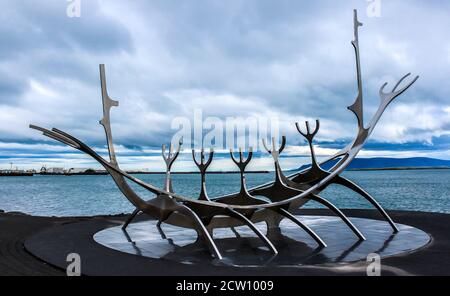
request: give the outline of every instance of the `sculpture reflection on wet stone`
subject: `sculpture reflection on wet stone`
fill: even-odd
[[[164,144],[162,150],[167,169],[165,184],[163,189],[147,183],[121,170],[117,161],[113,144],[110,120],[110,108],[119,104],[110,98],[107,91],[104,65],[100,65],[100,73],[103,107],[103,118],[99,123],[104,126],[109,153],[109,161],[105,160],[80,140],[56,128],[50,130],[33,125],[29,126],[40,131],[47,136],[81,151],[91,156],[107,170],[123,195],[137,208],[124,225],[124,229],[138,213],[142,212],[157,220],[157,228],[162,222],[177,226],[194,229],[198,233],[198,237],[204,239],[212,255],[218,259],[223,258],[212,236],[214,228],[231,228],[246,225],[257,235],[270,251],[276,254],[277,250],[271,241],[254,224],[258,222],[266,222],[268,231],[278,230],[282,219],[288,219],[312,237],[322,249],[327,244],[309,227],[291,213],[310,200],[318,202],[334,212],[349,228],[359,240],[365,240],[364,236],[346,216],[338,208],[317,194],[332,184],[338,184],[354,191],[363,197],[376,208],[390,225],[394,233],[398,231],[397,226],[374,198],[357,185],[340,175],[355,157],[369,137],[387,106],[397,97],[407,90],[419,77],[416,77],[400,89],[400,85],[410,74],[405,75],[395,85],[390,92],[383,92],[388,83],[383,84],[379,91],[381,101],[377,110],[368,124],[363,121],[363,98],[359,48],[358,30],[361,25],[354,11],[354,39],[352,43],[355,52],[358,92],[355,102],[347,108],[355,114],[358,126],[358,131],[353,141],[334,155],[319,164],[314,153],[313,139],[320,129],[318,119],[313,132],[307,121],[305,133],[297,122],[296,127],[301,135],[306,138],[310,148],[312,163],[311,167],[288,176],[284,175],[279,162],[279,156],[285,147],[286,138],[282,137],[281,145],[277,148],[274,139],[270,148],[264,140],[263,145],[274,161],[275,181],[248,190],[246,183],[245,171],[254,154],[250,148],[245,159],[243,151],[239,148],[239,157],[235,158],[233,151],[230,151],[231,158],[239,169],[241,182],[239,192],[215,198],[208,197],[206,185],[206,172],[213,159],[214,151],[210,150],[207,161],[202,148],[199,161],[193,149],[192,154],[201,175],[201,188],[199,198],[185,197],[174,192],[171,179],[171,167],[179,154],[182,143],[180,142],[175,152],[171,145],[166,156]],[[143,199],[128,185],[127,181],[131,181],[153,193],[156,197],[147,201]],[[323,165],[331,162],[335,164],[328,170],[323,169]]]

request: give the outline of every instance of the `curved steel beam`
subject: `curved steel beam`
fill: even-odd
[[[279,214],[285,217],[299,226],[306,232],[318,243],[320,247],[327,247],[326,243],[309,227],[298,219],[288,211],[282,208],[278,209],[279,213]]]
[[[230,208],[225,209],[225,211],[221,210],[222,211],[213,210],[209,207],[204,207],[193,206],[192,209],[194,212],[198,212],[201,216],[205,216],[210,215],[207,220],[211,220],[215,215],[221,214],[226,215],[233,218],[238,220],[248,226],[267,246],[274,254],[278,254],[277,250],[272,243],[247,217],[240,213]],[[192,156],[195,163],[200,171],[201,177],[201,191],[199,195],[199,200],[210,201],[207,193],[206,186],[206,171],[212,161],[214,153],[213,149],[211,149],[208,158],[206,162],[205,161],[204,149],[201,149],[200,156],[200,162],[196,159],[195,155],[195,151],[193,148],[192,152]],[[240,149],[240,161],[242,164],[243,160],[242,151]],[[241,187],[243,187],[245,191],[245,178],[241,183]],[[251,153],[249,155],[247,163],[251,160]],[[233,158],[233,159],[237,165],[238,163]],[[233,232],[236,233],[236,232],[233,228]],[[245,170],[245,164],[244,167]]]
[[[303,189],[309,187],[316,182],[326,176],[330,175],[330,172],[323,170],[319,164],[315,160],[316,158],[314,152],[313,138],[318,131],[319,121],[316,121],[316,129],[312,134],[310,131],[308,122],[306,123],[307,133],[302,132],[296,123],[298,131],[306,138],[309,143],[312,161],[312,165],[308,172],[303,175],[300,175],[295,178],[290,180],[284,176],[279,163],[277,163],[275,168],[277,176],[276,181],[283,183],[283,181],[291,188]],[[377,201],[358,186],[352,182],[337,174],[336,177],[328,183],[325,187],[321,188],[322,190],[333,183],[342,185],[352,190],[361,195],[372,204],[391,226],[394,233],[399,231],[390,217]]]
[[[320,197],[315,195],[312,195],[308,197],[308,198],[317,202],[325,206],[341,218],[360,240],[366,240],[366,239],[363,235],[349,219],[345,214],[330,202]]]
[[[127,219],[122,226],[122,229],[125,230],[126,230],[126,229],[131,222],[141,211],[140,209],[136,208],[130,215]]]
[[[184,205],[180,205],[180,208],[176,210],[176,211],[189,217],[195,222],[199,235],[201,234],[210,251],[216,258],[220,260],[224,258],[222,256],[212,237],[203,223],[196,213],[188,207]]]
[[[277,150],[275,146],[275,140],[272,138],[272,147],[270,150],[263,139],[263,144],[266,149],[272,156],[274,160],[275,172],[275,180],[271,187],[259,191],[255,191],[255,193],[265,196],[273,201],[279,200],[285,200],[285,196],[296,195],[302,191],[302,188],[298,188],[300,184],[295,183],[284,176],[279,161],[279,156],[283,149]],[[327,207],[343,220],[346,225],[353,231],[358,238],[364,240],[365,238],[357,228],[353,224],[346,215],[341,212],[338,208],[328,201],[316,195],[313,194],[305,196],[304,199],[317,201]],[[276,210],[285,217],[289,219],[307,231],[321,246],[325,244],[311,229],[302,223],[287,211],[281,207]],[[306,124],[307,133],[303,133],[297,124],[298,131],[307,139],[310,146],[313,164],[315,159],[312,141],[314,137],[317,133],[319,128],[319,121],[316,121],[316,126],[313,132],[310,131],[310,127],[308,121]],[[311,169],[312,175],[325,175],[329,173],[325,172],[323,174],[320,166],[316,162],[316,167]],[[284,194],[279,199],[278,194]],[[284,137],[283,137],[282,143],[286,142]],[[284,147],[283,143],[281,146]]]
[[[368,193],[356,184],[349,180],[343,177],[339,176],[337,176],[334,181],[335,184],[338,184],[343,186],[357,193],[362,196],[374,206],[390,225],[392,228],[394,233],[397,233],[399,230],[391,218],[379,203]]]
[[[257,235],[267,246],[274,254],[278,254],[277,250],[270,240],[252,223],[249,219],[240,213],[234,210],[230,209],[228,209],[229,213],[230,216],[235,218],[238,219],[246,224]]]

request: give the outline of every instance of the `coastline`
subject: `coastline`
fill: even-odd
[[[109,173],[105,171],[99,171],[97,172],[91,172],[69,173],[47,173],[49,172],[41,173],[0,173],[0,177],[9,177],[30,176],[40,175],[47,176],[81,176],[104,175],[108,175]],[[138,171],[125,171],[129,174],[157,175],[163,175],[167,172],[160,171],[156,172]],[[239,171],[212,171],[207,174],[239,174]],[[249,171],[245,174],[266,174],[272,172],[267,170],[258,170],[256,171]],[[171,172],[172,175],[183,174],[200,174],[200,171],[189,171],[185,172]]]
[[[384,168],[361,168],[347,169],[347,171],[384,171],[393,170],[391,171],[400,170],[450,170],[450,167],[388,167]]]
[[[450,167],[388,167],[384,168],[358,168],[348,169],[345,171],[393,171],[426,170],[450,170]],[[45,176],[81,176],[104,175],[108,175],[108,173],[101,171],[102,172],[74,173],[35,173],[13,174],[6,174],[0,173],[0,177],[14,177],[42,175]],[[166,172],[158,171],[159,172],[135,171],[125,171],[130,174],[155,175],[161,175],[166,174]],[[257,170],[255,171],[247,171],[246,174],[264,174],[273,173],[273,171],[267,170]],[[239,174],[239,171],[212,171],[207,174]],[[185,172],[171,172],[172,175],[197,174],[201,173],[197,171],[187,171]],[[296,172],[300,171],[296,169],[294,170],[286,170],[286,172]]]

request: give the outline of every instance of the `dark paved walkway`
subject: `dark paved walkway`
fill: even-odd
[[[325,267],[279,268],[275,269],[261,268],[247,268],[213,267],[205,265],[190,266],[162,260],[145,259],[132,255],[120,253],[97,244],[92,239],[92,234],[105,227],[115,225],[125,218],[121,216],[112,216],[85,218],[55,218],[37,217],[9,214],[0,214],[0,275],[65,275],[63,271],[44,263],[26,251],[23,244],[28,240],[28,248],[37,246],[60,259],[60,265],[65,264],[63,255],[76,250],[81,256],[83,261],[92,263],[82,265],[82,271],[88,274],[123,275],[215,275],[365,275],[366,262]],[[450,275],[450,215],[433,213],[390,211],[392,216],[396,222],[413,226],[421,229],[432,235],[433,242],[422,250],[405,255],[382,259],[382,275]],[[379,218],[376,212],[371,210],[345,210],[348,215],[356,217]],[[65,246],[53,245],[51,241],[36,239],[51,230],[58,238],[65,240]],[[326,210],[304,210],[300,213],[326,215]],[[60,231],[64,225],[64,232]]]
[[[23,244],[25,239],[29,236],[41,230],[59,223],[52,218],[41,218],[17,215],[9,214],[0,214],[0,275],[4,276],[13,275],[64,275],[64,273],[35,258],[26,251]]]

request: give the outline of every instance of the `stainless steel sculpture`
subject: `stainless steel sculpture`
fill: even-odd
[[[398,231],[396,225],[375,199],[357,185],[340,175],[360,151],[375,127],[385,109],[393,100],[404,92],[417,80],[418,76],[401,88],[400,84],[411,74],[406,75],[398,81],[390,92],[384,92],[387,83],[383,84],[379,92],[381,101],[377,111],[366,126],[363,117],[363,97],[358,34],[360,23],[354,10],[354,38],[352,42],[355,52],[358,94],[354,102],[348,109],[355,114],[358,125],[358,131],[353,141],[337,153],[321,163],[317,161],[314,150],[313,140],[319,129],[318,119],[313,132],[306,121],[306,132],[302,131],[300,124],[296,124],[297,130],[309,143],[312,167],[285,177],[278,161],[287,141],[284,136],[278,149],[273,138],[271,147],[264,141],[264,146],[274,159],[275,181],[250,189],[246,187],[245,170],[253,155],[251,149],[245,160],[241,148],[239,152],[239,158],[235,158],[232,149],[230,154],[233,161],[239,168],[241,184],[239,192],[212,199],[208,197],[206,185],[206,172],[213,159],[214,151],[210,151],[207,162],[203,149],[200,153],[200,161],[196,160],[195,150],[192,151],[193,159],[201,173],[201,190],[198,198],[185,197],[173,192],[170,170],[179,153],[182,142],[180,141],[175,154],[171,146],[166,157],[164,144],[163,155],[167,167],[165,185],[162,189],[147,183],[121,170],[117,161],[114,148],[110,122],[110,108],[119,104],[110,98],[107,91],[104,65],[100,65],[100,75],[103,105],[103,118],[99,123],[104,126],[109,153],[109,161],[104,159],[78,139],[56,128],[50,130],[33,125],[29,127],[41,131],[46,136],[79,150],[91,156],[107,170],[123,194],[137,208],[123,226],[125,228],[140,211],[158,220],[158,228],[162,222],[182,227],[192,228],[196,230],[199,237],[204,239],[212,254],[219,259],[223,258],[213,239],[212,229],[247,225],[273,253],[277,253],[275,246],[253,223],[266,222],[268,231],[277,230],[282,219],[289,219],[310,235],[320,247],[326,247],[325,243],[314,231],[297,219],[292,212],[311,200],[321,203],[342,219],[359,240],[365,240],[364,236],[338,208],[317,194],[331,184],[339,184],[358,193],[374,206],[391,226],[394,233]],[[134,182],[156,195],[153,199],[145,201],[128,185],[127,181]],[[337,162],[328,170],[322,169],[324,163]],[[258,197],[263,195],[269,202]]]

